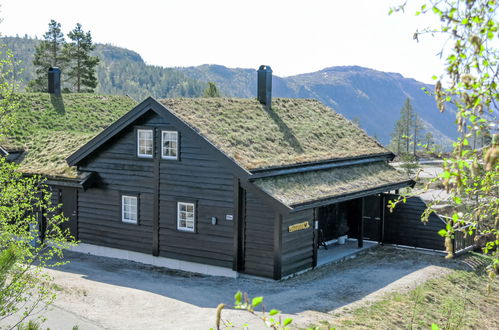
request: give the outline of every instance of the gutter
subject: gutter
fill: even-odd
[[[291,174],[321,170],[339,167],[369,163],[381,161],[386,161],[393,159],[394,155],[390,152],[385,154],[380,154],[372,156],[364,156],[347,158],[314,163],[310,165],[295,165],[273,169],[253,170],[250,180]]]

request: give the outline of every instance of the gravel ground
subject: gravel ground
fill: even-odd
[[[233,295],[238,290],[246,292],[251,296],[264,296],[265,305],[282,311],[294,319],[293,325],[303,327],[342,313],[347,313],[355,307],[367,304],[380,298],[388,292],[408,290],[427,279],[446,274],[456,267],[464,267],[457,261],[449,261],[438,255],[385,246],[366,251],[357,257],[340,263],[324,266],[287,280],[276,281],[247,278],[232,279],[199,275],[156,268],[132,262],[75,253],[66,253],[70,263],[50,272],[53,276],[59,290],[56,302],[47,315],[48,319],[44,326],[53,329],[68,329],[77,324],[80,330],[91,329],[208,329],[214,326],[216,306],[220,303],[233,304]],[[258,319],[245,312],[227,309],[221,316],[240,326],[248,321],[252,329],[264,328]]]

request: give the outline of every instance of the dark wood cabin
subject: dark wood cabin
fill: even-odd
[[[360,247],[364,238],[381,242],[427,247],[424,242],[442,241],[431,226],[425,231],[416,216],[402,217],[385,212],[387,193],[412,184],[412,180],[392,168],[388,163],[394,155],[352,123],[319,102],[311,99],[270,99],[269,71],[258,71],[267,79],[259,79],[258,99],[214,98],[156,100],[148,97],[67,158],[67,163],[78,171],[71,179],[51,178],[48,182],[52,188],[55,203],[63,202],[64,214],[70,218],[67,226],[82,243],[91,246],[112,248],[148,256],[150,262],[169,260],[230,270],[235,274],[240,273],[278,279],[317,266],[319,244],[344,234],[357,239]],[[171,267],[187,269],[180,264],[170,263]],[[416,228],[408,237],[404,233],[412,227]],[[415,207],[414,215],[422,210]]]

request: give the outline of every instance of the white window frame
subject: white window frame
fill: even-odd
[[[177,203],[177,230],[182,231],[191,232],[195,232],[196,226],[196,208],[194,203],[178,202]],[[192,212],[192,228],[187,227],[187,215],[189,212],[180,210],[182,206],[187,206],[185,207],[191,206],[193,211]],[[181,222],[183,219],[181,218],[181,214],[183,214],[186,213],[186,226],[181,226]]]
[[[137,156],[141,158],[153,158],[154,150],[154,131],[151,129],[137,129]],[[151,154],[145,154],[140,152],[141,133],[144,133],[147,132],[151,134],[151,140],[150,138],[151,144]],[[145,139],[144,139],[144,141],[150,141]]]
[[[128,195],[122,195],[121,203],[121,207],[122,221],[124,223],[134,224],[138,224],[138,196]],[[129,205],[127,201],[135,201],[135,206],[134,204],[135,212],[135,213],[130,212],[129,211],[130,215],[135,215],[135,219],[132,218],[134,217],[127,217],[127,213],[125,210],[125,205]]]
[[[162,159],[168,159],[177,160],[178,158],[179,150],[178,145],[179,147],[178,131],[174,131],[162,130],[161,133],[161,155]],[[165,135],[167,135],[168,134],[174,134],[175,138],[175,140],[168,140],[170,141],[174,141],[175,143],[175,148],[165,148],[164,144],[165,142]],[[175,150],[175,156],[173,156],[165,154],[165,150]]]

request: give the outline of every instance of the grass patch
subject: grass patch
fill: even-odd
[[[290,175],[258,179],[254,181],[254,184],[267,193],[285,204],[291,206],[315,200],[319,198],[328,198],[378,187],[383,185],[394,184],[409,180],[408,176],[400,173],[384,162],[377,162],[377,163],[354,165],[354,166],[334,168],[325,170],[294,174]]]
[[[309,99],[294,99],[276,98],[272,100],[272,109],[267,110],[255,99],[217,98],[182,98],[159,100],[162,104],[195,129],[242,166],[250,170],[286,165],[358,156],[388,153],[389,151],[367,135],[364,131],[342,116],[315,100]]]
[[[320,329],[330,328],[345,329],[430,329],[433,322],[443,329],[499,329],[499,279],[489,280],[484,270],[481,268],[474,271],[456,270],[446,276],[430,280],[407,293],[397,293],[389,294],[383,299],[367,307],[355,309],[350,316],[339,316],[337,320],[331,324],[322,324],[316,326]]]
[[[27,173],[36,173],[54,177],[68,177],[72,178],[77,176],[76,168],[68,166],[65,159],[108,126],[134,107],[137,103],[126,96],[115,95],[111,96],[92,94],[63,94],[59,97],[46,93],[21,93],[16,95],[20,110],[16,114],[16,123],[10,135],[0,141],[0,145],[8,150],[24,150],[23,154],[16,160],[20,165],[20,170]]]

